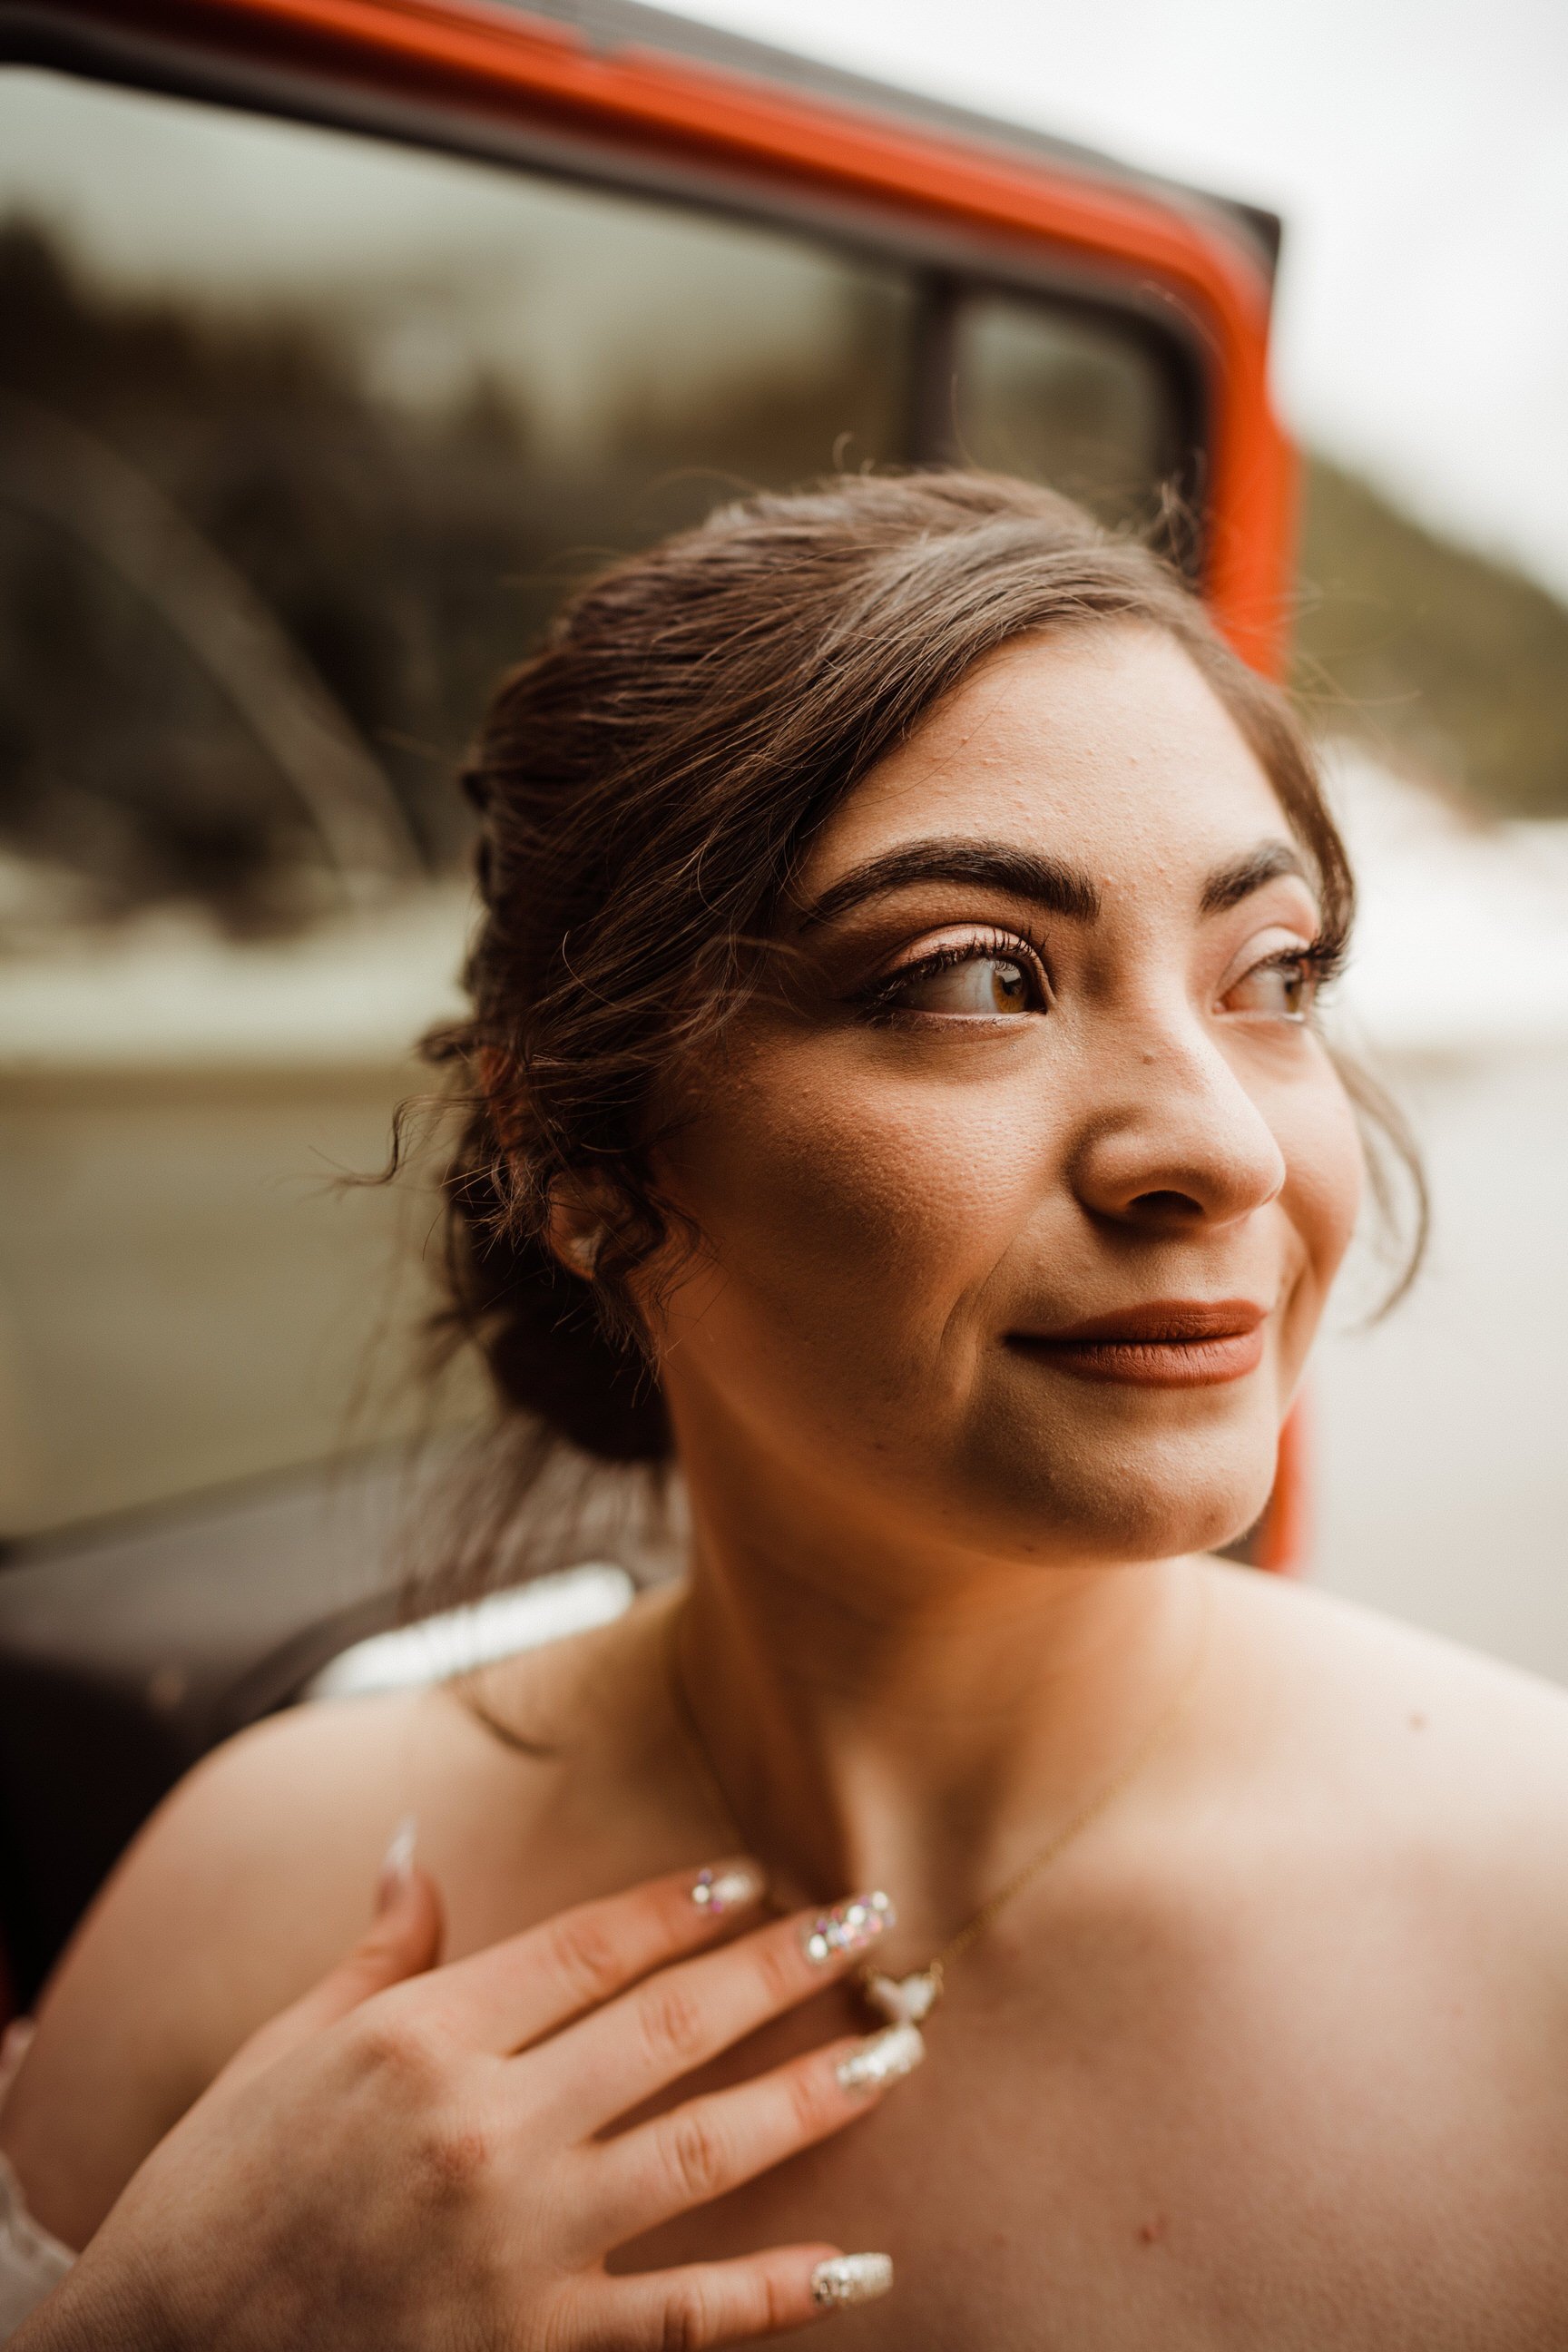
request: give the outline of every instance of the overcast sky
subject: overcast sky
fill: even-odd
[[[1509,552],[1568,596],[1568,0],[664,0],[709,21],[1089,142],[1283,212],[1289,224],[1276,342],[1279,395],[1294,427],[1373,474],[1411,505],[1477,543]]]

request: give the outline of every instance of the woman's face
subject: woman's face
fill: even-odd
[[[1279,1425],[1356,1215],[1362,1161],[1349,1106],[1309,1017],[1319,913],[1305,863],[1258,760],[1187,656],[1159,632],[1103,625],[1014,645],[986,663],[843,806],[815,845],[798,892],[788,991],[752,1006],[692,1082],[689,1110],[658,1171],[708,1246],[657,1318],[662,1376],[683,1453],[771,1486],[777,1477],[889,1528],[1021,1557],[1155,1558],[1226,1541],[1251,1522],[1268,1496]]]

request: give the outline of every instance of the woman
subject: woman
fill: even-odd
[[[615,1624],[450,1690],[293,1715],[249,1734],[196,1772],[137,1844],[58,1972],[1,2134],[44,2225],[81,2244],[149,2150],[240,2044],[353,1934],[359,1893],[395,1818],[415,1811],[458,1966],[426,1979],[418,2033],[372,2036],[376,2066],[440,2084],[479,2039],[513,2087],[545,2181],[524,2231],[555,2283],[506,2335],[482,2262],[440,2277],[456,2341],[624,2345],[763,2336],[849,2298],[866,2347],[1543,2347],[1568,2334],[1567,1709],[1554,1691],[1325,1599],[1215,1561],[1268,1496],[1279,1430],[1360,1206],[1363,1145],[1312,1001],[1344,950],[1352,895],[1342,846],[1286,707],[1227,654],[1178,583],[1047,491],[955,475],[848,482],[737,507],[592,585],[497,699],[469,782],[483,821],[473,1018],[442,1045],[467,1075],[466,1126],[450,1182],[456,1315],[486,1351],[506,1415],[609,1461],[678,1464],[690,1526],[687,1574]],[[702,1856],[728,1845],[759,1856],[780,1920],[672,1967],[671,1916],[713,1927]],[[444,2130],[427,2211],[487,2217],[505,2136],[474,2088],[471,2134]],[[563,1911],[668,1871],[658,1941],[537,1932]],[[522,1934],[515,2014],[469,1958]],[[885,2250],[885,2264],[821,2272],[837,2248]],[[572,1985],[542,1994],[543,1955],[566,1949]],[[451,2033],[459,1994],[487,2022]]]

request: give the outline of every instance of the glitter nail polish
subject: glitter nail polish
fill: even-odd
[[[758,1900],[765,1888],[762,1872],[748,1862],[730,1862],[700,1870],[689,1891],[691,1903],[700,1911],[716,1917]]]
[[[811,2277],[812,2302],[821,2310],[845,2307],[875,2300],[889,2293],[893,2283],[893,2266],[889,2256],[877,2252],[863,2252],[830,2258],[817,2265]]]
[[[863,2041],[841,2059],[835,2070],[838,2083],[847,2092],[873,2091],[912,2072],[925,2059],[925,2043],[918,2026],[906,2022],[893,2025]]]
[[[876,1891],[845,1900],[815,1917],[804,1929],[802,1940],[807,1958],[816,1965],[824,1965],[839,1954],[858,1952],[870,1947],[896,1920],[894,1907],[887,1894]]]
[[[726,1910],[739,1910],[747,1903],[756,1903],[767,1883],[753,1863],[714,1863],[706,1870],[699,1870],[689,1892],[696,1906],[721,1920]]]

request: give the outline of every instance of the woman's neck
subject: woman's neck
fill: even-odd
[[[903,1925],[900,1947],[940,1944],[1125,1763],[1186,1677],[1200,1633],[1202,1569],[1190,1559],[1132,1566],[1018,1564],[931,1552],[900,1564],[811,1528],[739,1527],[697,1501],[691,1579],[674,1629],[672,1661],[702,1751],[745,1841],[773,1870],[783,1899],[806,1902],[878,1885],[895,1895]]]

